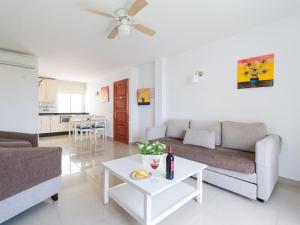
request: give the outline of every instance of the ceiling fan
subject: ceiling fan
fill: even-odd
[[[148,2],[144,0],[135,0],[135,2],[127,9],[124,8],[117,10],[115,14],[111,14],[93,9],[86,9],[86,12],[87,11],[94,14],[106,17],[112,18],[118,21],[118,25],[108,34],[107,38],[110,39],[114,39],[118,34],[125,35],[129,35],[131,32],[133,28],[145,34],[150,36],[154,36],[156,32],[153,30],[141,24],[133,22],[132,20],[135,15],[140,12],[143,8],[147,6]]]

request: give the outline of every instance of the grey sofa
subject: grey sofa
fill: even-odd
[[[269,199],[276,183],[278,178],[279,162],[279,156],[281,149],[281,139],[278,135],[272,134],[267,134],[266,126],[261,123],[240,123],[227,121],[221,122],[212,122],[192,120],[171,120],[167,121],[166,126],[147,128],[147,139],[150,141],[158,141],[173,146],[175,155],[203,163],[209,166],[204,172],[203,177],[204,181],[252,199],[257,199],[261,201],[265,201]],[[187,130],[206,131],[213,131],[215,144],[215,149],[210,149],[196,145],[184,144],[183,139]],[[192,137],[198,144],[198,139],[204,139],[200,136],[198,137]]]
[[[58,193],[60,186],[61,164],[61,157],[62,151],[60,147],[38,147],[38,134],[32,134],[0,131],[0,224],[27,209],[51,197],[54,201],[58,200]]]

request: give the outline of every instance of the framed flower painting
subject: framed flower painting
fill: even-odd
[[[238,62],[238,83],[237,85],[238,89],[251,88],[264,87],[268,87],[273,86],[274,80],[274,54],[268,54],[270,55],[265,55],[257,57],[240,60]]]

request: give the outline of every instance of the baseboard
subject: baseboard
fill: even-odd
[[[59,132],[47,133],[42,133],[38,135],[41,137],[43,137],[56,136],[69,134],[69,132],[67,131],[63,132]]]
[[[278,183],[286,184],[292,186],[299,187],[300,189],[300,181],[295,180],[283,177],[279,177],[278,179]]]

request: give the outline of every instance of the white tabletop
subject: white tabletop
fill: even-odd
[[[133,180],[130,176],[131,172],[137,169],[143,168],[141,160],[140,155],[133,155],[126,157],[106,162],[103,163],[104,167],[125,182],[132,185],[141,191],[150,195],[155,195],[167,189],[191,176],[201,171],[207,167],[207,165],[199,163],[179,157],[175,156],[175,166],[174,175],[175,175],[173,180],[166,180],[164,173],[159,175],[152,176],[151,178],[143,180]],[[165,164],[165,161],[162,162]]]

